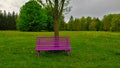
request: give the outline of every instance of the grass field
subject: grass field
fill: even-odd
[[[70,38],[70,43],[72,48],[71,55],[70,57],[66,56],[64,52],[58,53],[46,52],[42,52],[42,56],[40,57],[38,57],[36,51],[35,52],[36,42],[36,37],[39,36],[52,36],[55,34],[52,32],[28,32],[10,31],[0,31],[0,68],[120,68],[120,34],[119,32],[113,33],[115,32],[96,32],[78,31],[62,31],[60,32],[60,36],[69,36]]]

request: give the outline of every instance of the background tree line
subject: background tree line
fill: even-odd
[[[66,28],[63,30],[76,31],[120,31],[120,14],[107,14],[109,15],[105,15],[101,21],[99,18],[94,18],[96,17],[93,18],[89,16],[85,18],[86,17],[79,18],[75,18],[74,20],[73,16],[71,16],[69,22],[68,23],[64,23],[65,26],[62,28]]]
[[[16,20],[18,15],[13,11],[12,13],[8,12],[8,14],[4,9],[4,11],[3,13],[0,9],[0,30],[16,30]]]

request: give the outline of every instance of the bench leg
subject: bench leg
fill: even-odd
[[[38,52],[38,56],[40,56],[40,51],[36,51]]]
[[[70,50],[67,50],[67,55],[70,56]]]

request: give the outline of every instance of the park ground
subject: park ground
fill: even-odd
[[[42,56],[38,57],[37,54],[36,50],[35,52],[36,42],[36,37],[41,36],[52,36],[55,34],[52,32],[28,32],[10,31],[0,31],[0,68],[120,68],[120,33],[118,32],[103,32],[85,31],[62,31],[60,32],[60,36],[69,36],[70,38],[70,43],[72,48],[71,55],[72,56],[65,56],[67,55],[63,52],[58,53],[48,52],[42,52]]]

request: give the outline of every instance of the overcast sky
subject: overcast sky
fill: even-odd
[[[66,15],[66,18],[64,19],[69,20],[69,18],[71,15],[76,18],[79,18],[83,16],[88,17],[86,16],[97,17],[102,18],[104,15],[112,13],[120,13],[120,0],[71,0],[70,5],[71,7],[72,5],[72,9],[70,13]],[[0,10],[6,10],[11,12],[12,11],[19,12],[20,7],[24,4],[25,4],[25,2],[29,1],[27,0],[0,0]]]

